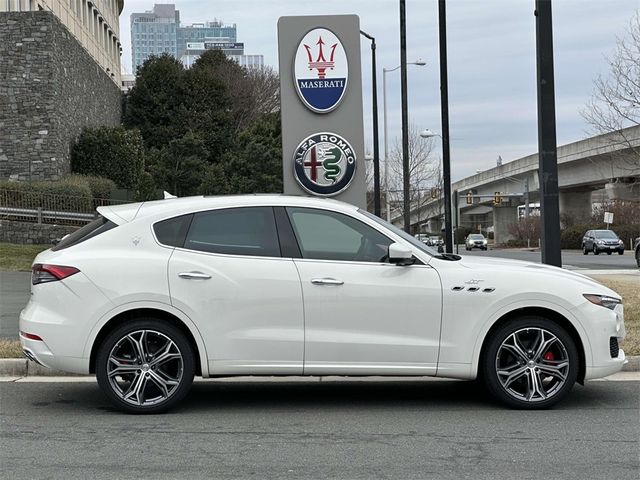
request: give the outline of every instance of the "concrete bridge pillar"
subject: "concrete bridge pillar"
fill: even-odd
[[[566,192],[560,192],[559,197],[559,210],[561,222],[566,223],[569,219],[574,223],[578,223],[582,220],[590,217],[592,213],[592,192],[590,191]]]
[[[513,206],[494,206],[493,209],[494,235],[494,244],[501,244],[505,243],[509,240],[515,237],[509,233],[509,227],[518,221],[517,211],[517,207]]]
[[[427,228],[429,232],[434,233],[440,233],[442,228],[442,223],[441,219],[430,219],[427,224]]]

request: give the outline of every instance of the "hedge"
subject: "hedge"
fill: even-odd
[[[87,212],[93,209],[92,195],[88,183],[74,178],[48,182],[42,181],[29,183],[25,182],[0,181],[0,188],[2,203],[6,206],[20,208],[32,208],[55,209],[67,211],[74,211]]]
[[[75,173],[90,175],[111,179],[119,188],[130,189],[136,189],[144,167],[144,150],[143,141],[139,131],[135,130],[128,130],[123,127],[98,127],[94,128],[84,128],[72,150],[71,161],[71,170]]]
[[[78,182],[79,184],[86,183],[88,186],[94,199],[111,199],[112,193],[116,188],[115,182],[107,178],[87,175],[73,174],[65,178],[65,179],[74,183]]]

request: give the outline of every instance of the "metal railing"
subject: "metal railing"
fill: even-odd
[[[77,225],[83,225],[93,220],[97,216],[96,207],[101,206],[122,204],[130,202],[107,199],[98,199],[87,197],[73,196],[14,190],[0,189],[0,219],[44,224]]]

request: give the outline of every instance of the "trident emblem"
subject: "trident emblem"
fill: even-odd
[[[316,44],[319,48],[317,59],[314,61],[312,56],[311,49],[308,45],[304,44],[305,49],[307,51],[309,70],[317,69],[319,79],[324,79],[326,74],[325,72],[327,68],[333,69],[334,65],[334,56],[337,43],[331,46],[330,58],[328,62],[325,58],[323,50],[324,42],[320,36],[318,41]]]

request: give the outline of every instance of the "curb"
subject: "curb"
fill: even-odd
[[[15,359],[0,359],[0,377],[86,377],[86,375],[73,374],[44,367],[30,360],[24,359]],[[628,363],[622,367],[622,371],[627,372],[640,372],[640,356],[627,356]]]

